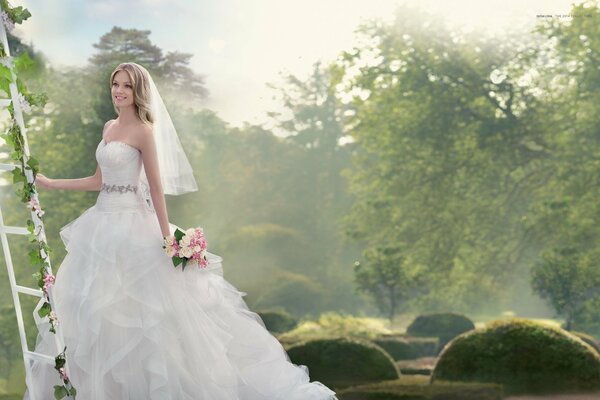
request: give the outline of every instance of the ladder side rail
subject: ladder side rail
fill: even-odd
[[[30,358],[37,353],[28,350],[24,325],[22,315],[22,309],[20,303],[15,276],[6,233],[3,228],[0,236],[5,254],[9,254],[7,260],[10,259],[9,275],[12,275],[11,284],[11,290],[17,316],[18,325],[26,371],[26,380],[29,387],[34,387],[31,381],[32,377],[32,372]],[[16,84],[17,78],[12,68],[10,68],[12,80],[9,85],[10,94],[13,106],[15,119],[20,129],[23,142],[24,163],[26,164],[30,156],[27,134],[21,107],[19,100],[19,92]],[[35,232],[38,232],[40,239],[47,243],[43,224],[33,209],[31,215],[34,222]],[[64,339],[59,325],[55,327],[54,341],[59,355],[64,348]],[[6,31],[4,24],[0,21],[0,40],[4,47],[6,55],[10,58],[10,51]],[[33,170],[23,168],[24,173],[28,182],[34,182]],[[48,296],[48,300],[53,310],[55,310],[54,303],[55,304],[52,292],[52,286],[47,290]],[[47,263],[46,272],[52,273],[49,255],[42,249]],[[70,375],[68,361],[65,359],[64,369],[69,377]],[[4,227],[3,220],[0,210],[0,226]],[[31,196],[37,200],[37,191]],[[5,100],[2,104],[10,104],[10,100]],[[67,394],[67,398],[73,399],[73,396]]]

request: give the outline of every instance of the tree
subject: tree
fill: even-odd
[[[112,72],[119,63],[126,62],[135,62],[141,64],[149,71],[160,90],[162,98],[172,97],[168,103],[168,107],[175,108],[173,100],[177,100],[179,106],[192,106],[209,95],[205,86],[204,77],[194,72],[189,65],[192,54],[176,52],[168,52],[164,54],[162,49],[152,43],[149,37],[151,30],[125,29],[114,26],[111,31],[101,36],[99,42],[92,45],[98,51],[89,58],[88,78],[92,87],[92,108],[96,111],[97,117],[92,123],[94,131],[101,129],[106,121],[115,117],[115,112],[111,102],[109,79]]]
[[[531,273],[531,283],[534,290],[551,304],[558,314],[565,317],[567,330],[571,330],[576,316],[584,303],[600,296],[600,274],[591,272],[582,262],[580,253],[575,247],[563,247],[543,254],[542,261],[536,264]]]
[[[412,299],[413,307],[425,311],[448,310],[480,312],[484,306],[501,307],[507,284],[514,281],[530,256],[529,234],[523,223],[523,215],[538,198],[532,195],[547,183],[549,175],[544,163],[551,162],[545,135],[547,111],[536,96],[537,87],[520,83],[534,62],[529,58],[530,50],[537,47],[536,38],[512,36],[497,38],[451,31],[430,16],[406,7],[398,7],[395,22],[388,25],[378,22],[364,25],[360,30],[367,44],[343,53],[339,62],[347,72],[342,95],[351,107],[347,129],[357,145],[352,155],[353,167],[343,173],[350,179],[350,191],[357,198],[344,222],[348,236],[373,248],[385,242],[406,243],[406,256],[412,260],[406,268],[421,276],[427,287],[422,296]]]
[[[406,260],[398,246],[379,246],[365,252],[366,263],[355,262],[355,280],[358,290],[364,292],[372,297],[380,311],[388,316],[391,323],[396,314],[400,309],[404,308],[402,302],[417,293],[416,288],[415,281],[410,278],[405,270]]]

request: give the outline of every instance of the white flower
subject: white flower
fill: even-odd
[[[190,243],[192,238],[190,235],[186,235],[184,236],[183,236],[180,242],[181,245],[185,246],[189,246]]]
[[[10,17],[5,11],[2,11],[0,14],[0,19],[1,17],[2,21],[5,26],[7,31],[11,31],[14,29],[15,25],[15,24]]]
[[[195,228],[190,228],[185,231],[185,233],[186,235],[191,237],[192,236],[193,236],[195,232]]]
[[[193,250],[191,247],[187,246],[183,246],[180,250],[180,255],[187,258],[192,256],[193,254]]]
[[[19,93],[18,98],[19,104],[23,112],[28,114],[29,112],[30,114],[32,109],[31,106],[25,97],[22,93]]]
[[[51,310],[48,316],[51,323],[53,327],[55,327],[59,325],[59,322],[57,317],[54,311],[53,310]]]
[[[167,255],[170,257],[172,257],[176,255],[176,251],[174,247],[169,245],[170,246],[167,246],[165,250]]]
[[[170,235],[165,238],[165,244],[171,246],[175,243],[175,237],[172,235]]]
[[[196,253],[201,251],[202,249],[200,245],[195,245],[193,249],[194,249],[194,253],[195,251]]]

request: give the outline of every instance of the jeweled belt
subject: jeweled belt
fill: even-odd
[[[105,191],[109,193],[117,192],[121,194],[129,192],[137,193],[138,186],[129,184],[125,185],[120,185],[114,184],[110,185],[105,183],[102,183],[100,191]]]

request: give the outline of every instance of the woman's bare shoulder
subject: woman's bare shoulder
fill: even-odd
[[[106,121],[103,129],[103,131],[115,121],[115,119],[110,119],[112,120],[108,120],[107,123]]]
[[[147,146],[147,144],[152,138],[153,133],[152,124],[141,122],[136,126],[135,132],[136,142],[141,149]]]

